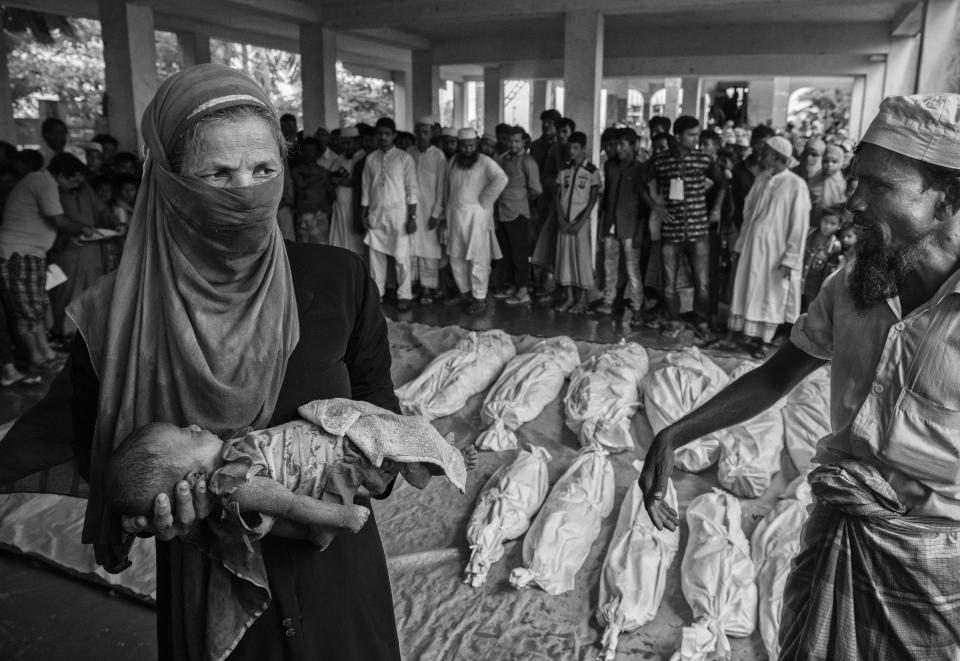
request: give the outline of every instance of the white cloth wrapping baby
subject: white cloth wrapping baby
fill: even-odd
[[[781,620],[780,613],[783,600],[784,588],[791,569],[792,559],[800,549],[802,528],[808,517],[807,507],[809,503],[796,499],[785,499],[778,502],[774,508],[758,525],[751,538],[752,557],[756,567],[759,598],[759,623],[760,634],[770,659],[777,659],[779,655],[778,632]]]
[[[667,364],[648,375],[641,385],[645,411],[649,422],[655,434],[706,402],[726,386],[730,382],[727,374],[708,357],[695,348],[669,353],[665,359]],[[699,472],[714,464],[719,457],[720,440],[726,433],[722,431],[692,441],[675,450],[676,467],[687,472]]]
[[[599,658],[609,661],[615,659],[620,633],[634,630],[650,622],[656,616],[664,595],[668,571],[679,548],[679,531],[657,530],[646,511],[641,491],[635,478],[621,506],[616,528],[602,568],[597,616],[598,622],[605,627],[601,644],[603,649]],[[668,480],[664,501],[676,510],[678,506],[676,493],[672,480]],[[642,469],[642,462],[634,460],[633,465],[639,473]]]
[[[517,449],[516,429],[537,417],[545,407],[559,395],[565,380],[580,363],[580,357],[575,343],[568,337],[561,336],[540,341],[530,351],[515,357],[507,365],[487,395],[481,411],[482,422],[490,427],[482,432],[474,443],[480,449],[497,451]]]
[[[645,349],[638,344],[621,341],[618,345],[593,356],[582,364],[573,372],[564,402],[568,427],[577,434],[582,445],[599,444],[612,451],[618,452],[634,448],[634,441],[630,432],[631,419],[639,407],[639,386],[649,369],[649,360]]]
[[[736,496],[715,488],[711,493],[702,494],[691,502],[686,513],[689,535],[681,566],[681,589],[696,618],[692,626],[683,628],[681,649],[671,657],[671,661],[700,661],[730,657],[731,649],[727,636],[739,638],[749,636],[756,627],[757,589],[755,582],[755,569],[747,539],[741,527],[741,508]]]
[[[773,475],[780,470],[784,423],[781,411],[786,401],[782,398],[774,405],[745,423],[729,428],[721,437],[718,470],[718,482],[739,497],[754,498],[761,496],[769,486]],[[730,372],[730,379],[734,380],[759,367],[759,363],[751,361],[742,361]]]
[[[576,575],[586,559],[593,543],[600,532],[602,519],[609,515],[613,507],[615,486],[613,468],[606,450],[597,444],[582,449],[573,463],[555,485],[524,539],[522,558],[524,566],[512,570],[509,581],[517,589],[536,583],[549,594],[558,595],[573,589]]]
[[[821,368],[810,375],[789,394],[782,412],[784,423],[784,438],[787,451],[797,469],[802,473],[808,472],[813,466],[812,459],[816,451],[817,443],[831,432],[830,403],[830,372],[825,368]]]
[[[510,336],[498,329],[481,333],[471,332],[457,343],[454,348],[438,355],[419,376],[396,390],[404,415],[420,415],[430,420],[450,415],[462,409],[470,397],[483,391],[491,385],[505,366],[516,354],[515,348]]]
[[[547,464],[552,457],[544,448],[531,445],[529,451],[521,450],[512,464],[501,466],[491,477],[484,486],[468,525],[466,534],[471,553],[465,572],[464,582],[474,587],[480,587],[486,580],[490,567],[503,557],[505,542],[519,538],[529,527],[532,519],[545,500],[549,487],[549,478]]]

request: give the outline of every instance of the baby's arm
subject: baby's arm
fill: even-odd
[[[318,526],[344,528],[357,532],[363,527],[370,513],[369,509],[356,505],[337,505],[326,503],[308,496],[296,494],[271,478],[260,476],[253,476],[231,496],[231,500],[238,504],[240,511],[254,511],[313,527]]]

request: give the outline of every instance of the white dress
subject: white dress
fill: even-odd
[[[396,148],[392,148],[386,152],[379,149],[368,155],[363,171],[361,205],[369,208],[369,218],[371,226],[363,241],[373,250],[402,259],[410,255],[410,237],[406,232],[407,206],[418,204],[419,192],[414,161],[410,155]]]
[[[446,206],[446,213],[448,228],[448,252],[451,258],[461,258],[471,262],[486,263],[493,259],[501,259],[502,255],[495,234],[493,212],[493,206],[508,182],[508,177],[494,160],[481,154],[476,164],[468,169],[460,168],[454,159],[448,172],[448,192]]]
[[[424,153],[414,146],[407,152],[414,159],[419,189],[417,220],[417,229],[411,238],[411,256],[421,258],[438,260],[442,258],[442,248],[436,228],[429,229],[429,221],[430,217],[439,219],[443,217],[443,206],[448,164],[443,152],[435,146],[430,146]]]

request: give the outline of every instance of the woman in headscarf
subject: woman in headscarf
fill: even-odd
[[[844,156],[843,149],[836,145],[830,145],[825,148],[821,170],[807,181],[812,205],[811,218],[811,226],[816,226],[824,210],[833,207],[844,204],[847,198],[846,193],[847,183],[842,171]]]
[[[298,406],[316,398],[349,397],[399,411],[391,380],[386,324],[379,307],[379,296],[362,262],[350,252],[327,246],[284,243],[275,218],[283,187],[284,143],[275,111],[263,90],[243,74],[220,65],[192,66],[164,81],[145,113],[141,127],[148,154],[141,188],[119,268],[86,292],[68,311],[80,330],[68,370],[73,387],[72,406],[78,468],[91,487],[82,540],[95,544],[98,562],[111,572],[125,569],[133,533],[157,534],[158,631],[160,659],[214,658],[247,659],[399,659],[399,651],[385,558],[374,517],[356,535],[341,535],[322,553],[306,541],[267,536],[259,544],[272,598],[264,611],[262,602],[241,605],[260,614],[249,622],[224,617],[226,600],[244,600],[248,595],[230,590],[230,578],[218,563],[209,561],[191,541],[210,532],[202,520],[208,509],[204,482],[178,484],[173,500],[159,495],[151,522],[142,517],[121,520],[104,499],[105,464],[113,449],[133,428],[155,421],[198,425],[226,438],[245,429],[272,426],[296,418]],[[275,532],[299,538],[303,531],[282,524]]]

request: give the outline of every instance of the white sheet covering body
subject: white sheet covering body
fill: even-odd
[[[655,434],[706,402],[726,386],[730,380],[726,373],[708,357],[694,347],[678,352],[672,352],[666,356],[666,365],[648,375],[641,385],[646,415]],[[699,472],[714,464],[719,457],[720,440],[726,433],[721,431],[690,442],[675,450],[676,467],[687,472]]]
[[[681,648],[670,661],[701,661],[730,657],[731,649],[727,636],[746,637],[752,633],[756,625],[757,603],[757,588],[755,582],[755,568],[747,539],[741,527],[741,508],[736,496],[715,488],[711,493],[702,494],[693,500],[687,509],[686,518],[690,532],[681,566],[681,589],[696,618],[692,626],[683,628]]]
[[[591,357],[573,372],[564,402],[568,427],[577,434],[582,445],[599,444],[614,452],[634,449],[634,442],[630,432],[631,419],[638,409],[640,401],[640,384],[649,370],[649,360],[645,349],[638,344],[621,340],[620,344]]]
[[[517,356],[509,362],[494,385],[486,396],[481,413],[482,422],[490,427],[482,432],[474,443],[480,449],[497,451],[517,449],[516,429],[539,415],[545,407],[559,395],[565,380],[580,363],[579,353],[574,342],[568,337],[561,336],[543,340],[538,343],[528,352]]]
[[[548,594],[557,595],[573,589],[576,575],[589,553],[591,546],[600,532],[602,519],[609,515],[613,507],[615,486],[614,471],[606,450],[598,445],[592,445],[582,449],[574,462],[558,481],[552,490],[524,540],[522,557],[524,566],[513,570],[509,578],[511,585],[519,589],[536,582]]]
[[[781,399],[770,408],[745,423],[729,428],[721,437],[718,470],[718,482],[739,497],[754,498],[761,496],[769,486],[773,475],[780,470],[784,425],[781,411],[787,400]],[[758,367],[759,363],[751,361],[741,361],[730,373],[731,382]]]
[[[770,659],[777,659],[779,655],[778,632],[781,620],[780,615],[785,584],[791,569],[792,559],[800,549],[802,528],[808,517],[807,502],[792,498],[779,501],[774,508],[758,525],[751,538],[751,551],[757,574],[756,580],[759,599],[759,627],[762,640]]]
[[[610,661],[615,658],[620,634],[638,629],[651,621],[656,616],[664,595],[668,571],[679,548],[679,531],[657,530],[647,514],[639,486],[635,479],[621,506],[616,528],[602,568],[597,616],[598,622],[605,627],[601,643],[603,649],[599,658]],[[677,495],[672,480],[668,480],[665,502],[677,510]],[[636,460],[633,464],[639,474],[643,463]]]
[[[419,376],[396,390],[404,415],[420,415],[430,420],[450,415],[462,409],[470,397],[487,389],[517,352],[509,335],[498,329],[481,333],[471,332],[457,343],[454,348],[438,355]]]
[[[831,432],[830,405],[830,374],[828,369],[822,368],[812,373],[788,395],[786,404],[781,412],[784,422],[784,439],[787,451],[798,471],[805,473],[813,468],[812,459],[819,441]]]
[[[504,552],[503,543],[518,538],[529,528],[531,520],[545,500],[549,486],[549,479],[547,465],[552,456],[540,446],[530,446],[530,451],[522,450],[512,464],[502,466],[492,475],[483,488],[467,528],[466,534],[471,553],[465,572],[464,582],[478,588],[484,583],[491,566],[502,558]]]

